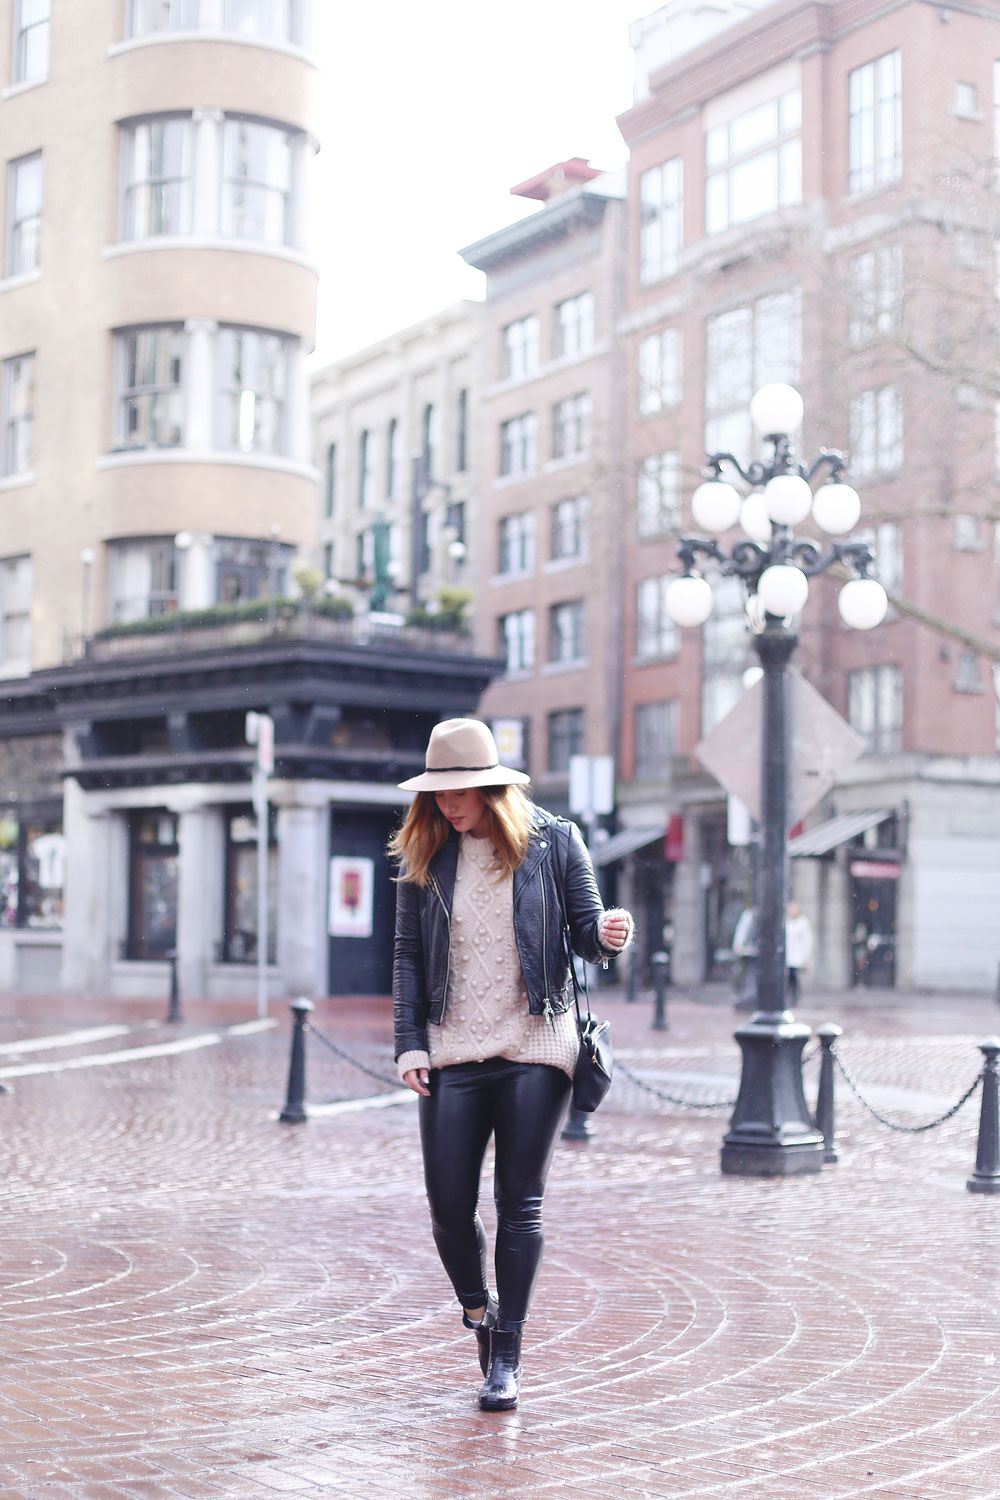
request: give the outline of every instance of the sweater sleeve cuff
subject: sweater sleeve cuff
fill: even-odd
[[[620,908],[606,910],[599,919],[598,928],[598,940],[601,946],[608,954],[615,955],[623,953],[631,944],[634,936],[634,922],[630,913]],[[622,916],[627,919],[628,929],[626,940],[620,948],[615,948],[605,941],[606,924],[609,918]]]
[[[398,1074],[401,1081],[407,1071],[429,1067],[429,1055],[426,1051],[418,1050],[412,1050],[399,1055],[396,1061]]]

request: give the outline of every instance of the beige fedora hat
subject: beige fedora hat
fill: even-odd
[[[457,790],[494,785],[525,784],[531,780],[525,773],[500,765],[495,739],[488,725],[476,719],[458,718],[440,722],[432,729],[426,753],[424,772],[399,784],[399,789],[411,791],[436,791]]]

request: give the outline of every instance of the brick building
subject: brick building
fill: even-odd
[[[538,211],[461,251],[466,261],[487,274],[482,330],[482,382],[476,409],[480,435],[477,627],[480,650],[496,649],[505,659],[507,672],[488,689],[479,711],[492,722],[510,762],[530,770],[538,799],[556,811],[567,807],[569,757],[615,754],[620,718],[621,509],[623,493],[620,391],[622,364],[618,340],[624,224],[624,179],[618,174],[599,174],[579,158],[557,164],[511,191],[540,202]]]
[[[994,913],[1000,893],[1000,772],[993,673],[975,643],[998,644],[996,274],[998,122],[1000,118],[1000,7],[991,3],[941,5],[909,0],[873,8],[856,0],[785,0],[759,9],[676,0],[636,26],[638,96],[619,123],[629,147],[624,332],[627,377],[624,451],[631,457],[624,563],[625,634],[619,804],[623,822],[652,841],[628,866],[652,917],[659,897],[675,928],[675,972],[682,980],[717,974],[750,885],[747,854],[727,844],[725,803],[693,759],[695,745],[737,699],[750,654],[738,588],[719,580],[715,613],[698,638],[676,631],[664,609],[678,533],[693,529],[688,504],[706,449],[756,456],[747,403],[768,379],[794,383],[805,397],[804,455],[823,445],[847,449],[883,581],[901,603],[879,629],[862,634],[840,624],[832,580],[817,580],[801,620],[799,666],[868,741],[869,752],[846,774],[793,846],[793,886],[819,932],[818,973],[823,982],[985,987],[993,982],[1000,953]],[[684,814],[684,854],[671,873],[654,843],[672,812]],[[910,607],[964,631],[965,639],[916,623]]]

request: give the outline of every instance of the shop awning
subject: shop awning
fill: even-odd
[[[790,840],[788,844],[788,852],[793,857],[817,857],[823,855],[880,823],[891,815],[893,809],[874,809],[839,815],[824,822]]]
[[[595,844],[591,851],[594,864],[598,866],[608,865],[658,840],[664,839],[667,831],[667,823],[652,827],[621,830],[606,840]]]

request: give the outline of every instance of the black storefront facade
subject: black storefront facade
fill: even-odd
[[[474,712],[481,692],[503,664],[473,655],[465,638],[355,620],[329,620],[303,613],[292,619],[92,640],[81,660],[5,684],[0,703],[0,981],[10,991],[160,997],[167,993],[170,955],[175,952],[182,995],[212,998],[251,998],[255,993],[258,952],[256,863],[258,834],[249,785],[254,754],[244,738],[247,711],[268,712],[275,722],[275,767],[268,786],[268,992],[276,996],[385,993],[390,986],[394,891],[384,848],[408,801],[395,785],[421,768],[429,729],[440,718]]]

